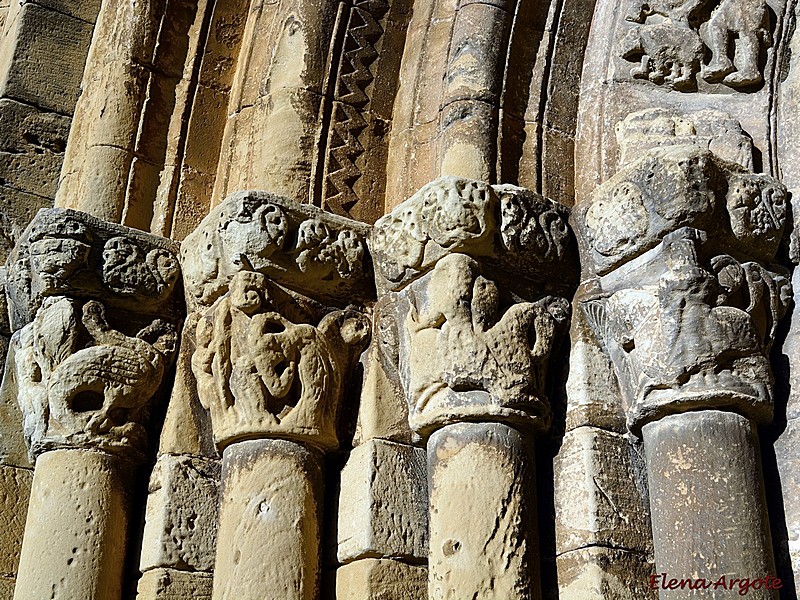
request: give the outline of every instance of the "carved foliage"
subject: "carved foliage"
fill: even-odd
[[[370,297],[372,288],[365,239],[370,227],[264,192],[241,192],[233,195],[211,212],[194,233],[187,237],[182,246],[182,261],[187,289],[197,303],[209,306],[227,291],[229,283],[236,273],[247,270],[262,272],[292,288],[311,293],[317,297],[343,304]]]
[[[567,224],[568,209],[529,191],[509,185],[490,186],[482,182],[454,177],[443,177],[425,186],[411,198],[376,222],[370,245],[380,272],[392,289],[398,289],[432,268],[441,257],[453,252],[461,252],[477,257],[485,257],[488,263],[519,276],[538,279],[550,269],[559,269],[564,283],[568,284],[572,274],[573,240]]]
[[[514,302],[492,281],[483,276],[479,264],[464,254],[453,253],[441,259],[432,271],[400,293],[398,320],[404,324],[400,338],[400,371],[409,407],[409,424],[418,431],[427,432],[444,424],[465,420],[500,420],[541,428],[549,426],[550,412],[544,392],[547,363],[557,335],[569,319],[569,303],[561,297],[547,296],[535,302]]]
[[[197,327],[197,345],[192,361],[201,402],[210,411],[215,441],[222,447],[236,440],[260,437],[286,437],[301,440],[322,448],[331,449],[337,447],[336,420],[346,375],[355,356],[359,354],[369,335],[369,321],[364,315],[354,310],[326,311],[314,303],[271,282],[261,273],[243,271],[233,276],[228,293],[217,301],[199,321]]]
[[[769,8],[766,0],[648,0],[648,2],[635,1],[627,20],[635,24],[620,42],[619,53],[626,60],[638,63],[630,72],[631,76],[682,91],[691,91],[697,89],[697,75],[710,84],[720,83],[738,90],[750,89],[763,83],[763,51],[773,44]]]
[[[150,320],[133,335],[127,335],[109,325],[104,305],[94,300],[86,302],[64,297],[47,297],[34,320],[17,334],[17,347],[14,357],[19,403],[24,416],[24,431],[32,457],[46,450],[63,447],[93,448],[119,454],[134,461],[141,458],[146,446],[145,426],[150,404],[176,351],[177,335],[174,326],[160,319]]]

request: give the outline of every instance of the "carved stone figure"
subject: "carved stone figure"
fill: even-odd
[[[772,44],[768,7],[766,0],[721,0],[713,11],[709,20],[700,27],[700,34],[711,52],[711,60],[703,67],[702,77],[711,83],[721,81],[734,88],[754,86],[761,83],[763,79],[759,64],[761,50]]]
[[[103,304],[93,300],[84,303],[64,297],[50,297],[45,300],[32,323],[19,333],[20,346],[16,355],[16,371],[19,390],[18,400],[24,416],[24,431],[32,457],[46,450],[69,447],[92,448],[137,459],[146,446],[145,422],[150,410],[150,402],[159,387],[176,350],[177,335],[174,326],[159,319],[142,328],[135,336],[128,336],[108,325]]]
[[[640,63],[629,71],[632,77],[686,92],[697,89],[696,74],[701,73],[704,80],[710,83],[721,83],[735,89],[748,89],[763,83],[762,64],[764,50],[772,44],[769,10],[765,0],[657,0],[653,2],[635,2],[626,20],[636,25],[625,34],[619,45],[619,54],[624,60]],[[708,53],[708,61],[702,64]]]
[[[691,136],[675,137],[676,146],[654,146],[598,188],[590,200],[576,207],[574,218],[585,258],[582,305],[612,359],[625,397],[629,427],[636,431],[645,423],[671,411],[727,405],[763,423],[772,418],[772,379],[768,357],[777,322],[787,309],[792,293],[787,270],[770,264],[776,252],[786,223],[787,203],[785,187],[775,179],[723,160],[711,152],[689,143]]]
[[[657,84],[664,84],[676,90],[689,91],[696,87],[695,75],[699,70],[704,51],[703,45],[697,33],[689,28],[667,22],[652,25],[648,24],[629,30],[620,45],[620,54],[625,60],[640,63],[631,69],[630,74],[636,79],[645,79]]]
[[[409,310],[405,319],[405,333],[400,342],[400,370],[410,406],[409,418],[412,428],[421,432],[451,422],[476,419],[496,419],[547,428],[550,418],[549,406],[544,396],[547,362],[559,331],[565,325],[569,315],[569,305],[564,298],[546,296],[536,302],[520,302],[504,308],[505,301],[496,283],[484,277],[478,263],[466,255],[455,253],[441,259],[430,274],[411,285],[409,292]]]
[[[378,285],[391,289],[398,289],[428,271],[446,254],[461,252],[480,259],[504,272],[512,272],[531,282],[554,281],[546,276],[557,263],[561,269],[563,289],[568,289],[577,276],[567,258],[574,252],[574,242],[567,226],[568,209],[524,189],[510,185],[490,186],[482,182],[458,177],[442,177],[426,185],[399,207],[376,222],[370,245],[378,270]]]
[[[227,291],[230,280],[239,271],[257,271],[278,279],[289,287],[302,291],[313,291],[313,297],[345,304],[372,296],[372,280],[366,267],[366,237],[369,226],[327,213],[312,206],[293,202],[285,198],[264,192],[242,192],[233,195],[214,209],[185,241],[183,246],[182,265],[187,287],[194,301],[208,307]]]
[[[380,287],[394,291],[384,309],[391,307],[398,326],[398,372],[408,405],[411,428],[425,435],[444,425],[465,420],[501,421],[542,429],[549,425],[550,413],[544,390],[548,359],[560,331],[570,316],[566,296],[573,277],[567,262],[574,246],[565,220],[567,209],[515,186],[491,186],[474,180],[446,177],[432,182],[376,223],[370,242],[381,276]]]
[[[104,222],[89,215],[68,209],[49,209],[40,211],[20,239],[8,262],[8,293],[11,304],[12,327],[18,328],[30,322],[46,297],[60,295],[84,298],[101,298],[110,307],[138,314],[158,315],[174,321],[180,318],[182,311],[180,299],[174,292],[180,273],[174,242],[125,227]]]
[[[227,294],[218,300],[197,325],[197,348],[191,360],[201,401],[211,414],[215,439],[220,446],[239,440],[257,437],[287,437],[302,440],[323,448],[337,447],[336,418],[343,389],[344,379],[353,358],[358,355],[368,337],[369,323],[364,315],[354,310],[330,312],[319,318],[320,307],[270,282],[263,274],[244,271],[234,276]]]

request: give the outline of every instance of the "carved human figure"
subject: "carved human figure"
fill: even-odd
[[[222,445],[253,436],[297,437],[321,447],[336,447],[335,419],[343,387],[344,375],[353,356],[360,350],[368,335],[369,325],[366,317],[354,310],[332,311],[319,318],[319,307],[297,295],[284,290],[259,273],[244,271],[235,275],[226,294],[199,320],[197,328],[197,347],[191,361],[201,401],[211,414],[215,439]]]
[[[709,20],[700,27],[700,35],[711,51],[711,59],[703,69],[703,78],[710,82],[722,82],[733,87],[745,87],[760,84],[763,78],[759,65],[760,51],[765,47],[771,45],[772,41],[769,19],[769,10],[766,0],[721,0],[719,4],[713,11]],[[732,57],[730,48],[734,48]]]

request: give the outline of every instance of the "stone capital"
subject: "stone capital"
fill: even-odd
[[[370,243],[379,276],[378,287],[391,297],[385,308],[394,312],[399,347],[397,372],[409,407],[409,425],[424,436],[445,425],[462,421],[497,421],[534,429],[547,429],[551,416],[545,392],[547,365],[552,350],[569,318],[569,287],[576,282],[574,242],[567,224],[568,209],[532,192],[512,186],[491,186],[482,182],[446,176],[431,183],[377,222]]]
[[[227,292],[230,281],[240,271],[259,272],[290,289],[331,305],[344,306],[353,303],[363,303],[375,297],[374,288],[366,242],[371,227],[271,193],[259,191],[247,191],[234,194],[212,210],[195,231],[182,242],[182,265],[189,301],[207,307]]]
[[[374,295],[365,238],[370,227],[264,192],[246,192],[233,195],[209,214],[196,231],[183,242],[182,248],[188,292],[201,313],[196,330],[196,348],[191,361],[202,405],[210,411],[214,438],[220,448],[248,439],[285,438],[328,450],[338,447],[337,418],[349,372],[369,339],[370,323],[362,305]]]
[[[182,301],[176,290],[180,276],[176,245],[171,241],[103,221],[77,211],[62,209],[41,210],[21,237],[8,262],[8,293],[14,333],[9,354],[9,372],[23,416],[23,429],[31,456],[57,448],[79,448],[100,450],[135,461],[143,458],[147,443],[146,425],[152,402],[173,359],[176,349]]]
[[[773,263],[782,238],[789,208],[785,186],[773,178],[724,159],[709,149],[709,139],[672,133],[639,154],[574,209],[572,217],[582,256],[583,282],[576,299],[596,335],[613,362],[623,393],[629,428],[637,434],[644,424],[672,413],[704,409],[733,410],[763,424],[771,421],[773,379],[768,358],[778,322],[789,305],[792,290],[787,269]],[[692,115],[682,119],[683,130],[693,131]],[[663,119],[663,115],[644,112],[637,117]],[[638,134],[632,145],[654,141]],[[629,117],[621,129],[635,130]],[[746,148],[738,134],[736,147]]]

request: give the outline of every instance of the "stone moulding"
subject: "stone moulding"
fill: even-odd
[[[23,414],[23,431],[32,458],[45,451],[62,448],[98,449],[136,462],[144,458],[147,442],[146,426],[152,402],[177,351],[177,331],[182,314],[182,300],[179,292],[180,270],[175,243],[67,209],[41,210],[21,237],[8,262],[8,294],[14,334],[9,354],[18,403]]]
[[[723,159],[703,147],[675,139],[675,145],[648,149],[600,186],[589,199],[575,207],[572,217],[582,256],[584,278],[576,299],[612,361],[621,385],[629,429],[638,434],[643,425],[672,413],[706,409],[733,410],[764,425],[772,420],[772,375],[768,358],[776,327],[792,299],[788,270],[773,263],[784,233],[789,207],[785,185],[774,179]]]
[[[512,186],[491,186],[479,181],[447,176],[430,183],[376,223],[370,242],[378,274],[378,283],[398,328],[397,372],[409,409],[409,425],[424,436],[447,424],[463,421],[497,421],[539,430],[548,428],[551,418],[549,404],[544,394],[548,359],[558,336],[569,321],[571,288],[577,280],[574,240],[567,224],[568,209],[530,191]]]
[[[196,329],[196,349],[191,359],[202,405],[210,411],[214,438],[221,449],[236,441],[263,438],[286,438],[326,450],[337,448],[337,417],[348,374],[369,339],[370,323],[363,306],[375,297],[366,240],[370,227],[266,192],[241,192],[230,197],[207,216],[196,231],[183,242],[182,253],[188,294],[201,314]]]
[[[211,211],[195,231],[186,238],[182,245],[182,265],[190,303],[209,306],[226,292],[233,276],[240,271],[260,272],[290,289],[307,294],[320,301],[343,307],[351,303],[364,303],[375,296],[370,262],[366,242],[371,226],[325,212],[311,205],[297,203],[284,197],[261,191],[245,191],[234,194]]]

